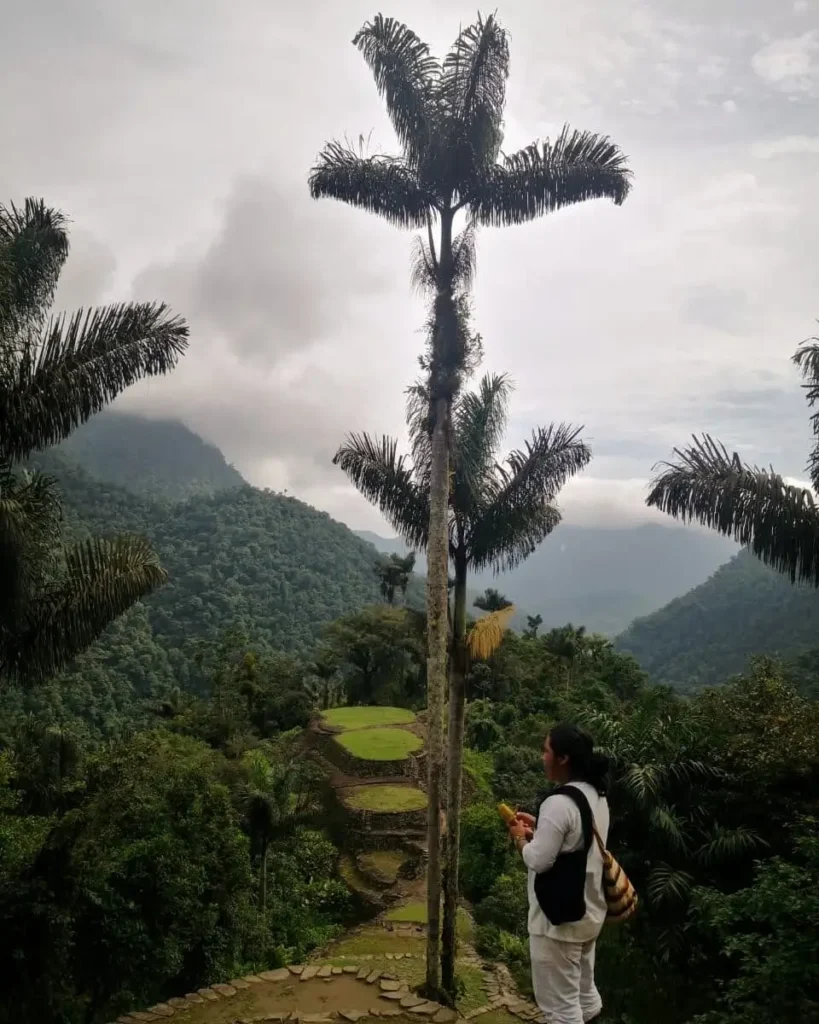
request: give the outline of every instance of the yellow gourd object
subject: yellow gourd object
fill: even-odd
[[[505,803],[498,803],[497,810],[507,826],[511,824],[516,818],[516,812]]]

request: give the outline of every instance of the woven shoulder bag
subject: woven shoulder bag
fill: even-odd
[[[596,827],[593,827],[594,835],[603,859],[603,882],[604,894],[607,906],[607,920],[616,923],[625,922],[635,914],[638,907],[639,899],[631,882],[619,863],[605,847]]]

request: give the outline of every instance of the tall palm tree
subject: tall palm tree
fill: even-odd
[[[501,611],[509,607],[513,604],[508,599],[495,588],[486,588],[483,594],[477,596],[473,602],[473,606],[489,613]]]
[[[766,470],[744,464],[736,452],[729,454],[725,446],[708,435],[702,435],[687,448],[674,450],[675,460],[666,463],[653,481],[646,503],[684,521],[697,521],[736,540],[764,562],[791,579],[809,581],[819,588],[819,514],[812,491],[787,484],[772,468]],[[819,398],[819,338],[811,338],[798,349],[793,358],[802,375],[808,404],[812,407]],[[808,470],[814,492],[819,490],[819,412],[811,416],[815,443],[809,459]]]
[[[247,782],[244,797],[245,813],[253,847],[259,858],[259,904],[262,915],[266,914],[267,896],[267,867],[269,846],[290,816],[291,796],[295,781],[292,769],[286,766],[273,765],[260,750],[253,750],[246,755]]]
[[[312,196],[334,198],[382,216],[399,227],[425,229],[428,241],[417,243],[434,290],[431,352],[429,356],[429,413],[432,431],[428,528],[427,619],[428,623],[429,815],[427,988],[430,995],[439,989],[438,961],[440,906],[439,821],[443,696],[447,667],[447,508],[452,426],[451,407],[469,358],[470,336],[460,329],[459,315],[474,267],[474,229],[480,225],[500,226],[523,223],[574,203],[601,196],[622,204],[630,188],[630,175],[622,151],[605,136],[565,129],[554,142],[535,143],[514,154],[501,157],[503,115],[509,64],[508,35],[493,15],[463,29],[442,61],[431,55],[428,45],[404,24],[379,14],[357,33],[353,41],[371,69],[401,147],[401,156],[369,155],[336,141],[326,145],[308,179]],[[468,226],[456,237],[455,220],[462,213]],[[437,246],[433,236],[433,225],[438,227]]]
[[[391,605],[395,604],[396,591],[400,591],[403,597],[405,596],[414,567],[416,555],[413,551],[404,556],[393,553],[387,558],[379,558],[376,563],[375,572],[379,580],[381,596]]]
[[[579,436],[580,429],[565,425],[534,429],[531,440],[500,463],[498,452],[506,427],[508,398],[513,386],[505,375],[486,375],[475,393],[462,393],[453,404],[453,465],[447,517],[448,553],[454,567],[454,582],[449,697],[446,890],[444,904],[444,948],[442,962],[445,986],[451,990],[454,972],[462,761],[468,645],[466,618],[468,572],[490,567],[498,571],[511,568],[530,555],[561,520],[555,499],[564,482],[588,463],[592,452]],[[409,392],[409,418],[413,457],[398,456],[396,440],[351,434],[334,458],[361,493],[378,507],[396,530],[413,548],[428,548],[430,483],[434,458],[428,418],[421,414],[426,407],[426,386],[414,386]]]
[[[49,318],[48,313],[69,246],[63,217],[39,200],[28,199],[22,208],[0,205],[0,679],[34,681],[49,676],[94,641],[110,622],[166,578],[150,545],[142,538],[122,536],[110,540],[94,538],[66,550],[59,543],[60,502],[53,480],[14,468],[33,453],[65,439],[77,427],[140,378],[169,372],[187,346],[188,326],[159,303],[121,304]]]

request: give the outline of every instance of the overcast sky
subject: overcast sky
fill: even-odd
[[[346,431],[403,432],[403,388],[415,377],[424,309],[407,284],[411,236],[356,210],[308,197],[306,175],[325,139],[371,133],[370,149],[395,150],[394,138],[365,64],[350,42],[355,31],[379,9],[368,0],[1,0],[0,200],[42,196],[72,219],[72,252],[58,299],[63,307],[128,298],[163,298],[192,323],[191,349],[172,377],[139,385],[120,402],[123,408],[179,418],[220,448],[252,483],[289,491],[356,527],[390,531],[330,463]],[[605,523],[646,517],[642,503],[652,466],[695,431],[709,431],[753,461],[802,478],[810,441],[808,414],[789,358],[819,317],[819,115],[819,0],[506,0],[497,15],[510,32],[512,61],[504,145],[506,152],[558,131],[562,124],[609,133],[628,155],[635,176],[633,193],[622,207],[596,201],[514,229],[485,229],[479,236],[475,307],[486,350],[484,369],[508,371],[517,383],[508,439],[516,448],[534,425],[561,419],[584,425],[596,457],[584,476],[564,491],[565,521]],[[406,21],[440,53],[475,15],[472,3],[394,0],[383,11]]]

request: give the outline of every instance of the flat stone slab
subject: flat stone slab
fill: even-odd
[[[215,992],[227,998],[236,995],[237,991],[231,984],[215,984],[211,987]]]
[[[184,1002],[187,1004],[203,1004],[206,1000],[197,992],[192,992],[187,994],[184,998]]]
[[[458,1015],[455,1010],[447,1007],[442,1007],[432,1018],[434,1024],[449,1024],[457,1019]]]
[[[361,980],[366,979],[370,972],[368,968],[364,967],[359,969],[356,975],[357,979]]]
[[[299,976],[303,973],[304,969],[304,965],[288,965],[287,969],[290,973],[294,975]]]
[[[333,966],[332,969],[332,974],[335,975],[340,975],[344,972],[341,966]]]
[[[332,965],[322,965],[317,972],[317,976],[321,978],[325,978],[331,976],[332,972]]]
[[[272,1024],[282,1024],[282,1022],[287,1020],[290,1016],[290,1012],[278,1012],[276,1013],[272,1013],[264,1017],[263,1020]]]
[[[402,1015],[402,1011],[397,1008],[389,1008],[385,1009],[382,1009],[381,1014],[384,1017],[396,1017]]]
[[[292,976],[291,971],[287,968],[281,968],[279,969],[271,970],[262,972],[259,976],[259,980],[265,982],[280,982],[288,980]]]
[[[396,992],[400,987],[400,981],[383,978],[379,982],[380,989],[385,992]]]
[[[237,990],[248,990],[250,987],[250,983],[245,980],[241,978],[231,979],[229,984]]]
[[[350,974],[357,974],[360,968],[356,965],[347,965],[342,968],[343,973]]]
[[[259,975],[252,974],[250,975],[244,976],[243,980],[251,985],[260,984],[264,981]]]
[[[438,1012],[442,1008],[440,1004],[436,1002],[426,1002],[415,1007],[409,1008],[411,1013],[424,1016],[432,1016]]]
[[[367,1014],[362,1011],[354,1010],[342,1010],[338,1012],[341,1018],[354,1024]]]
[[[169,1017],[173,1016],[175,1012],[174,1008],[167,1003],[160,1003],[148,1008],[148,1012],[155,1014],[161,1017]]]
[[[327,1014],[305,1014],[298,1017],[302,1024],[331,1024],[333,1018]]]
[[[211,988],[203,988],[198,990],[198,994],[210,1001],[218,1001],[219,998],[215,991]]]
[[[146,1011],[130,1011],[130,1017],[134,1020],[142,1022],[154,1022],[160,1020],[162,1017]]]
[[[411,1008],[415,1006],[419,1006],[427,1001],[421,997],[411,994],[402,997],[400,1001],[400,1005],[405,1008]]]
[[[388,1000],[392,1000],[399,1001],[402,999],[404,993],[400,991],[386,991],[381,993],[381,998]]]
[[[300,976],[300,980],[303,982],[309,980],[317,975],[318,971],[318,966],[310,965],[306,966]]]
[[[367,975],[366,980],[368,984],[372,984],[380,978],[381,974],[380,970],[374,970]]]
[[[191,1002],[203,1002],[202,998],[198,996],[191,1001],[187,995],[185,998],[174,997],[167,999],[167,1004],[174,1009],[185,1007]],[[191,993],[190,996],[195,995],[195,993]]]

